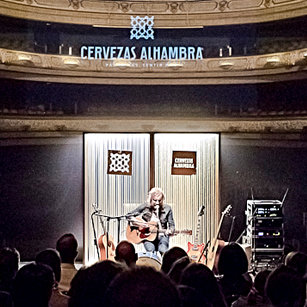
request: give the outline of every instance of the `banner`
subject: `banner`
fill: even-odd
[[[196,152],[188,151],[173,151],[172,162],[172,167],[171,174],[174,175],[195,175],[196,173]]]
[[[108,169],[107,174],[124,175],[131,175],[132,173],[132,151],[122,151],[108,150]]]

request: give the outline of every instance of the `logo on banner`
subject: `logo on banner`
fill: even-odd
[[[80,49],[80,55],[82,59],[95,60],[110,60],[115,62],[108,62],[103,63],[104,67],[122,66],[133,67],[166,67],[172,63],[152,62],[153,61],[165,61],[174,60],[178,61],[185,60],[202,60],[204,55],[204,48],[200,46],[159,46],[161,45],[151,46],[147,44],[140,46],[133,46],[99,45],[98,43],[91,45],[83,45]],[[147,40],[150,39],[154,40],[154,32],[153,28],[154,24],[154,16],[146,16],[142,17],[138,16],[130,16],[131,21],[130,40],[137,39],[135,40],[143,39]],[[138,59],[144,62],[134,61]]]
[[[147,40],[148,38],[154,39],[154,32],[153,28],[154,22],[154,16],[151,17],[147,16],[143,17],[137,16],[135,17],[131,16],[131,25],[132,29],[130,31],[130,39],[137,39],[143,38]]]
[[[172,169],[171,174],[174,175],[192,175],[196,174],[196,152],[186,151],[173,151],[172,164]]]
[[[129,175],[133,174],[132,173],[132,152],[130,151],[119,151],[109,150],[108,153],[108,174]]]

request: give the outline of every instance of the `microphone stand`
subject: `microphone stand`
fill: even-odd
[[[205,252],[206,251],[205,257],[207,257],[207,253],[209,244],[210,244],[210,239],[206,244],[202,251],[202,253],[201,253],[199,258],[197,262],[201,262],[200,261]]]
[[[228,238],[228,241],[229,243],[232,235],[234,224],[234,223],[236,216],[232,216],[232,219],[231,226]]]
[[[98,217],[101,225],[104,231],[104,233],[106,237],[106,257],[107,259],[109,255],[108,251],[109,247],[109,221],[112,219],[117,219],[118,227],[118,243],[120,239],[120,220],[127,216],[120,216],[112,217],[108,215],[102,214],[102,210],[98,209],[98,207],[96,204],[92,204],[94,211],[91,215],[91,218],[94,236],[94,244],[96,247],[98,258],[99,260],[101,255],[99,251],[98,244],[97,236],[94,223],[94,216]],[[107,226],[105,229],[104,221],[101,218],[106,218]]]
[[[99,249],[98,247],[97,240],[97,236],[94,223],[94,215],[96,215],[96,211],[94,211],[91,215],[91,219],[93,231],[94,237],[94,244],[96,247],[97,254],[98,256],[98,260],[100,257]]]

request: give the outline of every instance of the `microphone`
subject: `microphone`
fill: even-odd
[[[206,205],[201,205],[197,214],[198,216],[202,216],[204,212],[205,206]]]
[[[98,205],[96,203],[92,203],[92,206],[95,212],[100,212],[103,210],[98,209]]]
[[[156,216],[159,217],[159,212],[160,206],[159,205],[155,205],[154,207]]]

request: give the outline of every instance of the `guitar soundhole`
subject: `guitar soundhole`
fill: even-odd
[[[147,237],[150,236],[151,232],[150,233],[150,229],[148,226],[147,228],[139,229],[140,233],[140,238],[142,238],[142,239]]]

